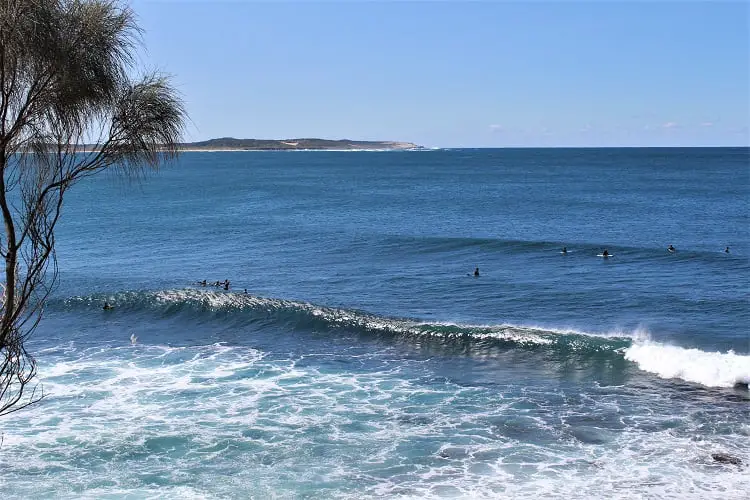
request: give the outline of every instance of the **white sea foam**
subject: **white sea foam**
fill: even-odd
[[[0,487],[22,497],[96,498],[109,495],[219,498],[238,497],[291,498],[313,490],[325,498],[399,497],[406,498],[538,498],[542,496],[570,498],[740,498],[750,485],[745,469],[711,463],[711,452],[722,451],[748,462],[750,455],[741,442],[750,432],[742,416],[725,409],[721,423],[705,419],[704,406],[691,400],[651,399],[626,387],[601,389],[586,395],[557,389],[518,385],[464,386],[446,380],[438,382],[424,360],[401,360],[397,365],[377,364],[378,368],[333,370],[321,360],[338,358],[337,353],[310,353],[303,358],[279,358],[245,347],[219,344],[178,348],[142,345],[117,347],[67,348],[64,355],[40,358],[40,374],[50,395],[38,410],[5,423]],[[585,428],[601,441],[586,441],[580,429]],[[703,430],[721,424],[722,433]],[[46,477],[40,494],[39,475]]]
[[[737,384],[750,384],[750,356],[737,354],[731,351],[725,353],[719,352],[708,352],[693,348],[689,349],[646,340],[647,341],[637,341],[625,351],[625,358],[636,363],[640,369],[653,373],[662,378],[676,378],[710,387],[732,387]]]

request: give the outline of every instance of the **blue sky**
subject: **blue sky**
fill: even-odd
[[[191,119],[189,141],[226,136],[245,138],[280,138],[311,137],[411,141],[427,146],[451,147],[560,146],[655,146],[748,145],[750,114],[750,2],[683,1],[515,2],[488,1],[464,2],[389,1],[289,2],[131,0],[145,34],[144,66],[171,73],[186,102]]]

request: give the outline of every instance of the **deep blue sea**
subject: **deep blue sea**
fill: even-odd
[[[69,191],[57,237],[60,282],[31,343],[46,398],[31,408],[1,420],[0,488],[5,498],[634,498],[743,499],[750,489],[750,153],[746,148],[634,149],[467,149],[390,152],[247,152],[187,153],[160,172],[129,180],[107,174],[85,180]],[[715,452],[741,459],[742,465],[717,463]],[[210,284],[228,279],[229,291]]]

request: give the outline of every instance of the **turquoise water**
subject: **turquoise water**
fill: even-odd
[[[368,498],[375,497],[520,498],[546,496],[574,498],[741,498],[750,487],[746,466],[716,464],[711,453],[728,453],[750,464],[750,340],[749,333],[750,177],[748,148],[694,149],[446,150],[399,152],[295,152],[185,153],[176,164],[135,184],[110,176],[88,179],[69,192],[58,236],[60,284],[32,341],[46,398],[32,409],[3,420],[0,487],[10,497],[101,498]],[[231,279],[230,291],[197,284]],[[101,311],[106,300],[116,309]],[[606,247],[612,258],[598,257]]]

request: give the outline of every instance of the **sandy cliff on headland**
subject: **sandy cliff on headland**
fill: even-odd
[[[262,150],[400,150],[421,149],[421,146],[407,142],[383,141],[357,141],[345,139],[337,140],[331,140],[311,138],[276,140],[219,138],[205,141],[180,144],[180,149],[184,151],[239,151]]]

